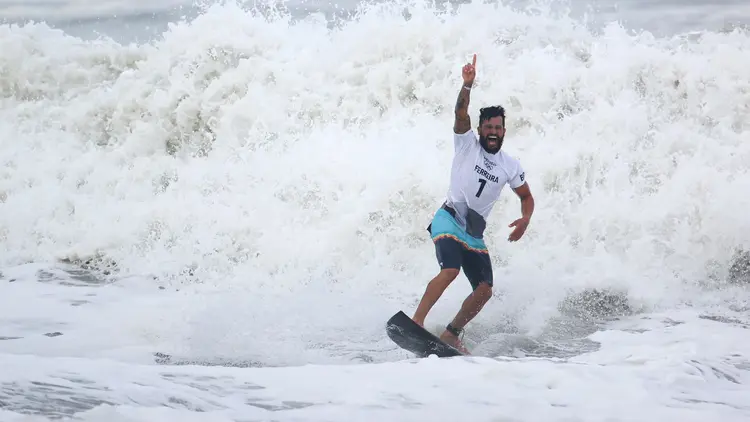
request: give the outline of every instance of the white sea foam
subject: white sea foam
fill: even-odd
[[[383,322],[399,308],[411,313],[437,266],[425,228],[446,190],[452,152],[452,113],[463,63],[478,54],[478,75],[470,107],[474,125],[481,105],[501,103],[509,110],[505,150],[520,158],[537,203],[534,219],[521,243],[507,243],[508,224],[520,215],[519,202],[508,189],[490,219],[487,241],[495,264],[496,296],[469,328],[466,341],[484,356],[512,355],[548,334],[570,296],[591,288],[614,290],[650,319],[630,318],[628,329],[656,334],[636,336],[618,327],[589,339],[606,338],[608,347],[594,358],[560,366],[527,359],[512,363],[484,362],[466,376],[471,389],[483,390],[484,367],[515,371],[531,383],[514,398],[548,403],[572,390],[546,391],[545,370],[580,387],[594,377],[586,392],[632,396],[620,410],[605,395],[587,404],[512,412],[520,420],[559,420],[596,410],[621,420],[644,420],[644,414],[670,417],[737,420],[743,411],[730,395],[747,380],[740,363],[733,375],[740,384],[691,384],[690,400],[726,401],[736,410],[692,403],[698,414],[671,409],[678,385],[654,383],[642,413],[629,413],[647,380],[675,376],[692,360],[715,366],[737,353],[742,362],[748,296],[743,287],[730,286],[726,275],[737,250],[750,249],[750,182],[749,35],[741,30],[661,39],[647,34],[633,35],[614,24],[595,34],[572,20],[544,10],[526,15],[501,6],[473,3],[445,13],[425,4],[388,3],[370,7],[356,19],[333,27],[315,15],[295,23],[282,14],[267,19],[233,5],[213,6],[193,22],[176,24],[153,44],[124,46],[112,41],[83,41],[39,25],[0,27],[0,245],[2,337],[20,337],[0,342],[3,365],[40,366],[39,382],[60,356],[147,363],[158,350],[178,360],[239,362],[270,366],[390,361],[407,357],[384,336]],[[414,388],[450,384],[450,378],[425,378],[418,368],[439,362],[364,369],[311,369],[299,377],[332,378],[315,400],[331,400],[365,382],[394,383],[413,370]],[[360,401],[355,394],[327,412],[292,410],[285,419],[334,420],[387,402]],[[446,293],[426,321],[432,326],[447,323],[470,289],[462,275]],[[111,285],[72,274],[78,259],[109,266]],[[141,409],[99,409],[84,418],[142,420],[159,417]],[[649,352],[650,371],[627,368],[633,339]],[[441,395],[418,398],[439,414],[451,414]],[[459,374],[472,365],[447,362],[445,371],[431,367],[432,374]],[[99,362],[70,361],[77,373],[96,373]],[[295,370],[264,370],[282,386]],[[667,363],[655,357],[674,347],[685,352]],[[691,355],[690,344],[709,345],[728,345]],[[493,394],[488,400],[501,406],[510,396]],[[313,400],[308,397],[278,394],[278,400]],[[152,369],[145,382],[161,389]],[[503,417],[477,409],[477,418]],[[366,372],[384,371],[380,382]],[[134,405],[107,395],[113,404]]]
[[[210,367],[158,367],[116,363],[104,360],[2,356],[7,369],[0,374],[0,396],[8,409],[19,409],[23,404],[47,408],[48,415],[62,415],[76,408],[79,421],[144,421],[148,420],[229,421],[252,420],[306,421],[381,420],[385,417],[400,421],[469,419],[478,421],[599,420],[628,421],[659,420],[701,421],[710,420],[743,421],[750,413],[746,399],[749,374],[733,358],[719,354],[742,350],[746,345],[736,329],[723,324],[677,315],[685,324],[643,333],[604,332],[593,337],[604,343],[603,351],[566,361],[543,359],[498,359],[478,358],[439,360],[430,358],[414,362],[395,362],[347,367],[310,365],[303,367],[238,369]],[[8,421],[48,421],[45,417],[24,419],[10,412]],[[695,329],[712,334],[709,338],[695,339]],[[26,395],[10,396],[8,386]],[[68,406],[53,406],[63,400]]]

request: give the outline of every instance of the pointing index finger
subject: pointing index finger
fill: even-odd
[[[473,55],[472,66],[475,67],[476,63],[476,54]]]

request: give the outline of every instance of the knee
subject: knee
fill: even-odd
[[[459,269],[450,268],[446,268],[441,270],[439,276],[446,281],[451,282],[457,278],[459,274]]]
[[[478,295],[482,300],[486,302],[491,298],[492,294],[492,286],[488,283],[483,282],[479,283],[474,291],[476,295]]]

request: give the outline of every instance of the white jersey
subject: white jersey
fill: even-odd
[[[522,186],[525,182],[525,173],[519,161],[500,150],[495,154],[487,153],[472,129],[463,134],[454,134],[454,148],[455,154],[451,170],[451,176],[446,203],[456,211],[455,219],[462,227],[466,228],[466,220],[469,209],[473,210],[486,220],[506,184],[514,188]]]

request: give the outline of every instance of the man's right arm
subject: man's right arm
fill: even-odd
[[[468,108],[470,100],[470,92],[472,84],[465,82],[462,86],[458,95],[455,107],[454,133],[459,134],[463,134],[469,131],[471,127],[471,120],[468,112]]]

